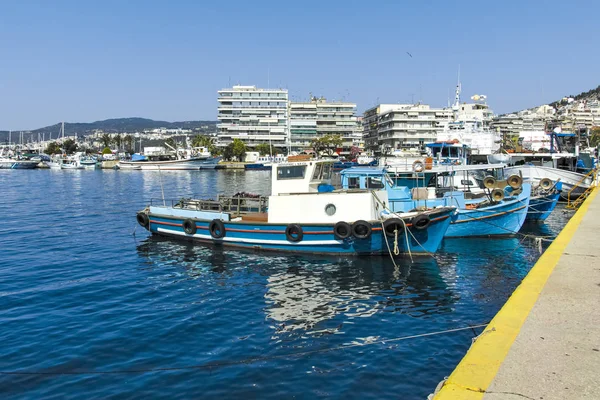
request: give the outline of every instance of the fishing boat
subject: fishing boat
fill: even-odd
[[[81,165],[78,159],[74,159],[70,160],[65,160],[60,166],[61,169],[68,170],[77,170],[86,168],[82,165]]]
[[[131,160],[127,161],[123,160],[119,161],[118,165],[120,169],[159,170],[188,170],[215,169],[221,157],[213,157],[207,147],[191,147],[188,141],[187,147],[180,147],[176,148],[164,143],[171,149],[169,150],[162,146],[152,147],[145,147],[143,154],[139,153],[133,154]]]
[[[421,179],[422,186],[418,186],[419,180],[412,181],[415,185],[411,187],[396,185],[386,169],[362,167],[348,169],[341,172],[343,188],[371,189],[386,190],[390,209],[395,212],[405,212],[411,210],[453,206],[457,207],[458,217],[451,222],[445,237],[454,237],[512,235],[518,232],[524,223],[530,198],[531,186],[527,184],[522,185],[522,179],[518,176],[512,176],[505,180],[500,180],[491,175],[490,169],[487,165],[483,186],[479,188],[473,174],[466,174],[474,170],[476,166],[465,166],[431,173],[430,177]],[[463,186],[463,191],[453,184],[459,178]],[[496,176],[501,175],[502,165],[496,167]],[[457,176],[463,172],[465,176]]]
[[[80,164],[86,169],[94,169],[98,168],[102,165],[101,164],[96,157],[88,156],[83,156],[79,161]]]
[[[543,178],[537,185],[532,186],[532,192],[526,219],[526,221],[544,221],[551,213],[555,208],[561,196],[562,182],[558,181],[554,182],[547,178]]]
[[[280,154],[274,155],[268,155],[260,156],[258,152],[248,152],[246,155],[246,159],[251,159],[255,160],[244,165],[244,170],[258,170],[262,171],[266,170],[270,171],[273,164],[286,162],[288,158],[287,156]]]
[[[0,169],[34,169],[38,166],[39,162],[37,161],[33,161],[25,159],[15,158],[11,158],[5,157],[7,158],[0,158]]]
[[[529,164],[510,167],[506,167],[506,172],[510,174],[521,174],[525,182],[535,185],[539,185],[542,180],[547,179],[554,181],[560,180],[562,187],[562,197],[565,198],[569,197],[572,200],[576,199],[594,184],[594,177],[591,175],[586,175],[573,171],[550,167],[531,165]]]
[[[206,244],[275,251],[285,251],[312,254],[380,255],[387,254],[395,255],[408,252],[412,254],[429,254],[437,251],[455,212],[455,207],[441,207],[425,211],[414,211],[403,213],[390,213],[386,210],[387,192],[379,190],[335,190],[331,184],[333,160],[315,160],[274,164],[271,172],[272,192],[269,197],[220,196],[215,200],[182,199],[178,201],[152,201],[148,207],[137,213],[137,222],[153,234]]]
[[[37,160],[32,160],[27,157],[25,157],[17,151],[14,150],[9,147],[0,148],[0,169],[33,169],[37,167],[40,162]]]

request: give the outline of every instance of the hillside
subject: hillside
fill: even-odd
[[[600,84],[599,86],[586,92],[583,92],[579,94],[574,96],[573,95],[565,96],[568,98],[572,98],[576,101],[583,100],[600,100]],[[549,104],[551,106],[556,108],[562,104],[563,104],[563,99],[559,100]]]
[[[171,129],[190,129],[205,133],[216,132],[216,121],[180,121],[176,122],[160,121],[143,118],[133,117],[131,118],[124,118],[110,119],[88,123],[75,123],[65,122],[65,136],[71,136],[76,134],[79,136],[87,136],[97,130],[101,130],[107,133],[127,133],[139,132],[150,129],[164,128]],[[29,131],[25,135],[26,142],[31,137],[36,141],[39,134],[45,134],[45,138],[51,137],[55,138],[60,134],[61,122],[57,124]],[[0,131],[0,142],[8,141],[8,131]],[[16,141],[19,136],[19,132],[13,132],[13,136],[12,140]]]

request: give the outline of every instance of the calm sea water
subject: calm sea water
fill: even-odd
[[[540,255],[534,240],[524,238],[447,240],[435,258],[401,259],[397,269],[388,258],[333,258],[247,252],[203,247],[151,237],[135,223],[135,213],[153,198],[161,198],[161,179],[166,198],[198,196],[214,198],[217,193],[269,193],[270,172],[213,171],[179,172],[102,171],[0,170],[0,217],[0,370],[41,373],[32,375],[0,375],[1,398],[172,398],[385,398],[424,399],[456,366],[481,328],[394,342],[390,339],[489,322]],[[526,226],[524,232],[534,235],[556,236],[570,215],[561,209],[545,224]]]

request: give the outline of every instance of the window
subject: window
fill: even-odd
[[[277,169],[277,180],[292,179],[303,179],[305,175],[306,168],[305,164],[300,166],[291,166],[281,167]]]
[[[474,183],[470,180],[463,180],[465,179],[461,180],[461,185],[466,186],[474,186]]]
[[[367,182],[366,187],[369,189],[379,189],[384,188],[384,185],[381,179],[382,178],[375,178],[369,177],[368,179],[367,177]]]
[[[322,179],[326,180],[331,179],[331,175],[332,169],[331,171],[332,164],[328,163],[324,164],[323,165],[323,172]]]
[[[352,177],[348,178],[348,188],[351,189],[356,189],[360,188],[359,178],[355,177]]]
[[[322,178],[321,177],[323,166],[321,163],[316,163],[315,168],[312,179],[314,180],[318,180]]]

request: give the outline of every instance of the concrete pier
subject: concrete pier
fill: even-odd
[[[504,306],[486,328],[434,398],[438,400],[457,399],[484,399],[488,400],[511,399],[561,400],[572,399],[600,399],[600,245],[599,241],[600,223],[600,200],[597,188],[584,203],[532,269]]]

